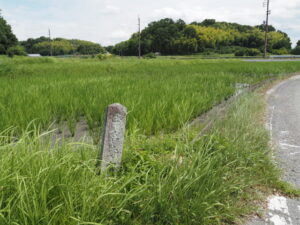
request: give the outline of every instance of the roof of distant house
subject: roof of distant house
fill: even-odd
[[[28,54],[29,57],[41,57],[41,55],[39,54]]]

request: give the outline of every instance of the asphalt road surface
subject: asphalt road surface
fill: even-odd
[[[281,62],[296,61],[300,61],[300,59],[247,59],[243,61],[250,62]]]
[[[275,146],[275,159],[279,167],[283,169],[284,173],[283,176],[283,180],[290,182],[298,188],[300,188],[300,74],[299,76],[295,76],[288,80],[283,82],[272,89],[268,91],[268,112],[269,118],[268,125],[273,142]],[[256,218],[247,225],[300,225],[300,199],[291,199],[280,196],[270,196],[268,200],[268,208],[264,219]]]

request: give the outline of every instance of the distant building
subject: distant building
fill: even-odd
[[[41,57],[41,55],[39,54],[29,54],[26,56],[31,57]]]

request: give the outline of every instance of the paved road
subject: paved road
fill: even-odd
[[[300,61],[300,59],[247,59],[243,61],[250,62],[283,62],[296,61]]]
[[[268,91],[268,108],[269,120],[268,124],[274,145],[275,143],[276,151],[275,158],[279,166],[284,170],[283,179],[300,188],[300,74],[299,76],[295,76],[288,80],[280,84]],[[255,219],[248,225],[300,225],[300,199],[289,199],[282,196],[271,196],[268,200],[268,210],[266,213],[265,219]]]

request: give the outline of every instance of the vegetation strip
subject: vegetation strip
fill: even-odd
[[[207,133],[213,126],[215,121],[224,118],[224,117],[227,112],[229,108],[237,98],[238,97],[243,93],[254,91],[258,88],[259,88],[275,80],[275,78],[271,78],[266,80],[265,80],[255,84],[251,85],[248,87],[243,88],[242,92],[238,93],[237,93],[226,100],[220,104],[215,106],[210,110],[199,117],[192,121],[190,125],[193,126],[197,126],[204,125],[204,127],[194,140],[195,141]]]
[[[130,135],[126,141],[123,165],[120,172],[110,177],[96,175],[95,166],[97,151],[90,147],[83,145],[79,148],[74,149],[72,145],[58,145],[49,152],[49,146],[36,137],[24,135],[15,145],[10,145],[1,138],[1,161],[0,165],[1,177],[0,181],[1,193],[1,212],[0,223],[7,224],[13,223],[28,224],[109,224],[226,224],[234,222],[242,215],[250,213],[253,209],[250,203],[253,199],[259,197],[253,187],[259,187],[264,190],[269,190],[268,186],[274,187],[278,173],[270,158],[268,144],[268,134],[260,120],[264,106],[263,102],[258,94],[247,94],[232,105],[224,120],[218,121],[212,131],[198,141],[192,142],[198,131],[183,128],[174,134],[150,138]]]
[[[12,59],[0,58],[2,62],[0,70],[0,110],[1,116],[0,131],[13,126],[17,133],[36,127],[44,131],[55,121],[62,124],[66,122],[73,136],[77,123],[83,115],[94,137],[99,137],[99,128],[102,123],[103,113],[108,105],[114,102],[118,102],[127,107],[129,111],[127,127],[127,132],[131,134],[137,132],[141,134],[152,135],[173,132],[233,94],[235,90],[235,83],[255,83],[277,74],[295,72],[300,69],[300,64],[296,62],[268,63],[251,63],[236,61],[213,61],[192,60],[188,61],[163,59],[151,60],[121,59],[117,58],[105,61],[90,59],[82,60],[78,59],[28,58],[16,58]]]
[[[246,94],[231,105],[223,120],[218,120],[213,129],[197,141],[193,141],[201,129],[185,126],[189,121],[235,93],[235,83],[256,83],[277,75],[299,71],[300,65],[296,62],[272,63],[250,63],[235,61],[208,61],[195,60],[185,61],[161,59],[150,60],[122,59],[112,59],[107,61],[42,58],[38,59],[18,58],[11,59],[1,58],[0,79],[1,128],[0,143],[1,158],[0,167],[0,224],[58,224],[62,225],[83,224],[189,224],[229,224],[237,221],[240,216],[254,211],[253,198],[260,199],[257,189],[270,193],[274,188],[286,191],[290,190],[279,179],[279,174],[271,158],[268,144],[269,138],[262,121],[264,102],[258,93]],[[120,171],[109,177],[97,176],[95,168],[98,152],[92,145],[81,144],[74,147],[74,143],[62,143],[55,145],[40,138],[42,130],[56,118],[63,120],[68,117],[70,128],[76,121],[76,116],[90,116],[91,128],[96,129],[105,108],[110,102],[120,102],[128,107],[129,119],[124,147],[123,163]],[[11,135],[16,133],[17,128],[20,138],[17,142],[11,144]],[[15,130],[4,129],[11,125],[18,126]],[[28,125],[33,119],[41,117]]]

